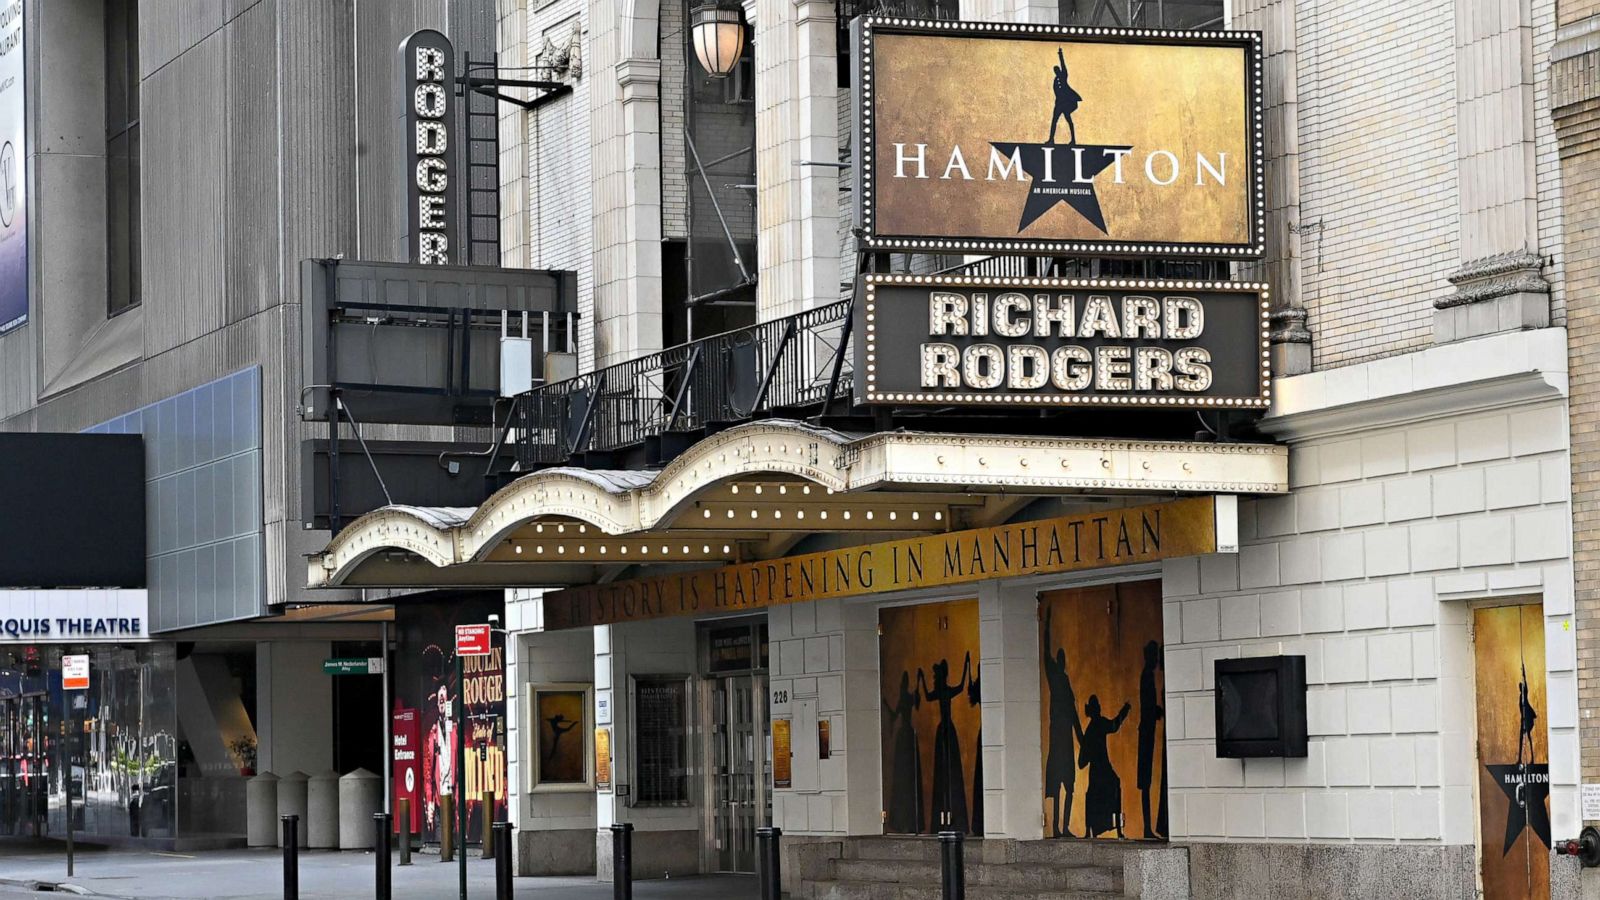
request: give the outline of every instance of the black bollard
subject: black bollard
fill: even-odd
[[[295,815],[281,815],[283,855],[283,892],[284,900],[298,900],[299,895],[298,874],[298,825],[299,817]]]
[[[758,897],[762,900],[781,900],[781,878],[780,847],[781,829],[777,827],[762,827],[757,829],[758,849]]]
[[[398,802],[398,806],[401,826],[403,830],[398,865],[403,866],[411,866],[411,841],[412,833],[411,829],[410,802],[409,798],[401,797]]]
[[[614,900],[632,900],[631,841],[633,827],[632,823],[618,823],[610,826],[613,836],[613,858]]]
[[[513,824],[509,822],[497,822],[493,824],[494,836],[494,843],[498,848],[495,858],[496,900],[513,900],[512,843]]]
[[[391,900],[391,816],[386,813],[374,813],[373,818],[376,831],[375,856],[375,900]]]
[[[965,900],[965,885],[963,848],[964,836],[961,832],[948,831],[940,832],[938,836],[941,846],[941,862],[942,900]]]

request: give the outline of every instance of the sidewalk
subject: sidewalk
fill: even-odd
[[[279,900],[282,896],[282,856],[278,850],[215,851],[187,854],[132,850],[79,849],[75,877],[66,879],[64,849],[35,846],[0,849],[0,899],[41,898],[31,882],[65,886],[64,890],[99,897],[145,900],[203,900],[210,897],[231,900]],[[300,851],[300,898],[372,898],[376,860],[370,852]],[[744,900],[756,894],[752,876],[712,876],[635,882],[634,896],[639,900]],[[446,900],[458,896],[458,869],[455,863],[440,863],[436,855],[414,855],[412,867],[392,868],[392,897]],[[606,900],[614,895],[612,887],[589,878],[515,878],[515,896],[550,900]],[[469,897],[490,900],[494,889],[493,861],[468,857]]]

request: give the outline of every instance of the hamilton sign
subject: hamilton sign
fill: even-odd
[[[857,21],[854,33],[858,219],[866,250],[885,250],[1189,255],[1236,259],[1261,255],[1264,240],[1260,39],[1256,33],[1149,31],[994,23],[927,22],[869,17]]]
[[[1124,279],[988,278],[961,276],[867,275],[860,287],[856,313],[856,399],[867,404],[1009,405],[1198,408],[1263,408],[1269,403],[1266,285],[1250,283]]]

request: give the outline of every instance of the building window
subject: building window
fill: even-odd
[[[1190,30],[1218,30],[1225,27],[1224,0],[1060,0],[1060,24],[1108,27],[1162,28]]]
[[[139,97],[138,0],[107,0],[105,7],[106,128],[108,312],[114,316],[141,304],[141,271]]]

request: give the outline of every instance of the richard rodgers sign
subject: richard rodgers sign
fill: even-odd
[[[888,275],[867,275],[856,308],[856,398],[868,404],[969,404],[1264,408],[1269,402],[1266,285],[1222,282]]]

